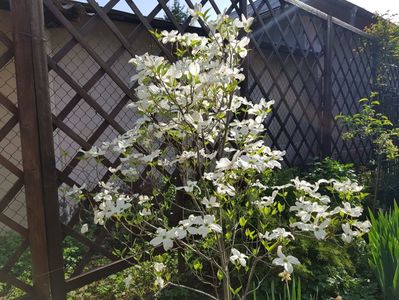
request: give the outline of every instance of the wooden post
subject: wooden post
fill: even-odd
[[[241,96],[246,97],[250,100],[249,97],[248,93],[248,89],[249,77],[248,79],[249,74],[248,70],[249,62],[249,54],[243,61],[242,63],[243,73],[245,75],[245,79],[241,84],[240,92]],[[247,0],[240,0],[239,5],[241,15],[239,17],[241,18],[241,16],[242,15],[247,18],[248,16],[247,8],[248,4],[247,5]],[[243,31],[242,36],[243,37],[248,34]]]
[[[59,214],[55,160],[54,155],[53,133],[51,115],[48,74],[45,46],[43,7],[42,0],[11,0],[11,7],[15,52],[15,62],[20,129],[28,225],[29,239],[32,261],[32,269],[35,299],[66,299],[63,268],[61,225],[59,219]]]
[[[322,104],[322,119],[321,123],[322,135],[321,156],[323,158],[331,156],[332,152],[332,126],[333,122],[332,109],[332,64],[333,30],[333,26],[332,17],[328,15],[327,19],[326,36],[325,44],[324,63],[324,84]]]

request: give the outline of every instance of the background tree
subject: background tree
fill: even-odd
[[[174,1],[171,7],[170,8],[171,12],[178,23],[181,24],[187,19],[189,14],[188,13],[187,9],[178,1],[180,0],[174,0]],[[169,20],[168,16],[165,13],[164,18],[165,20]]]
[[[393,64],[398,65],[399,57],[399,25],[393,20],[396,15],[387,13],[385,14],[375,16],[375,22],[364,30],[375,37],[371,41],[373,49],[376,69],[376,77],[378,85],[384,85],[388,80],[390,66]]]

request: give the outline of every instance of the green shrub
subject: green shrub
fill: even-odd
[[[18,235],[10,232],[4,235],[0,236],[0,270],[19,246],[23,239]],[[22,255],[13,268],[11,269],[11,273],[17,278],[22,281],[28,284],[32,284],[32,277],[30,263],[30,253],[27,249]],[[23,296],[25,293],[21,290],[4,282],[0,282],[0,299],[5,296],[5,299],[14,299]]]
[[[296,252],[298,258],[302,264],[297,269],[297,275],[301,278],[302,294],[302,299],[310,299],[318,294],[318,299],[327,299],[341,295],[344,299],[357,300],[371,300],[378,299],[379,291],[375,276],[369,268],[368,263],[369,251],[367,243],[362,240],[356,242],[351,245],[343,245],[339,239],[331,239],[315,243],[311,238],[307,239],[303,237],[292,243],[292,252]],[[330,158],[327,158],[320,161],[316,161],[305,170],[301,170],[293,168],[282,170],[274,174],[269,185],[278,184],[283,184],[291,179],[304,174],[309,174],[305,177],[309,182],[314,182],[322,178],[329,179],[335,178],[344,181],[347,179],[355,180],[360,178],[353,170],[353,164],[344,164]],[[271,283],[267,282],[262,290],[266,293],[270,290]],[[276,290],[280,291],[283,287],[275,283]],[[297,199],[287,199],[288,202],[293,202]],[[361,176],[362,181],[368,179]],[[322,192],[328,195],[328,190]],[[335,201],[333,197],[331,200]]]
[[[354,165],[349,163],[345,164],[330,158],[326,158],[320,161],[315,161],[311,166],[310,171],[306,173],[306,179],[309,181],[316,181],[323,178],[326,179],[335,179],[343,181],[348,179],[355,180],[357,179],[356,173],[354,171]]]
[[[357,300],[373,300],[378,299],[379,292],[375,277],[368,267],[368,260],[369,254],[367,244],[363,241],[359,241],[349,246],[344,246],[338,241],[332,241],[315,244],[310,239],[297,243],[295,251],[298,251],[302,260],[302,265],[298,270],[298,274],[301,278],[302,284],[302,293],[307,300],[311,295],[319,294],[319,299],[327,299],[341,295],[344,299]]]

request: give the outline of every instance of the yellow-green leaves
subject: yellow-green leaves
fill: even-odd
[[[199,271],[201,271],[203,269],[203,265],[200,261],[196,260],[193,264],[193,266],[194,270]]]
[[[247,221],[244,217],[240,217],[239,222],[239,223],[241,227],[245,227],[245,226],[247,222]]]
[[[285,207],[285,204],[278,203],[277,205],[278,209],[278,210],[280,213],[284,211]]]
[[[217,272],[217,277],[219,281],[222,281],[224,277],[224,273],[219,269]]]

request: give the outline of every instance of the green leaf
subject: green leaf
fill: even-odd
[[[393,287],[394,289],[398,289],[399,281],[399,265],[397,265],[395,273],[393,280]]]
[[[198,261],[195,261],[193,265],[194,269],[194,270],[199,271],[203,269],[203,266],[201,262],[197,260]]]
[[[262,209],[262,213],[267,216],[268,215],[271,213],[271,208],[269,207],[265,207]]]
[[[224,277],[224,276],[223,272],[219,269],[217,272],[217,277],[219,281],[222,281]]]
[[[242,286],[240,286],[236,289],[231,288],[233,287],[229,287],[229,288],[231,292],[234,296],[237,295],[238,295],[238,294],[242,288]]]
[[[256,256],[259,254],[259,250],[261,249],[258,248],[254,248],[252,249],[252,253],[255,257]]]
[[[239,222],[240,226],[243,227],[246,225],[247,221],[244,217],[240,217]]]
[[[245,235],[251,239],[252,240],[254,240],[256,236],[256,231],[252,231],[248,229],[245,231]]]

